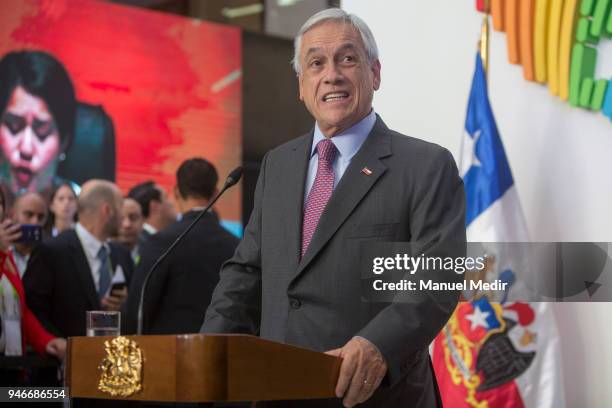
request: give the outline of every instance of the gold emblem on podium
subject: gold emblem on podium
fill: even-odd
[[[99,367],[101,373],[98,385],[99,390],[112,396],[127,397],[141,390],[142,366],[143,362],[142,351],[136,342],[125,337],[120,336],[104,342],[104,346],[106,354]]]

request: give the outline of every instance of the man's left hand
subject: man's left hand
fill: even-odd
[[[66,351],[67,341],[63,338],[55,338],[47,343],[46,348],[46,352],[51,355],[55,356],[60,359],[64,359]]]
[[[110,295],[104,297],[101,301],[102,309],[110,311],[119,311],[124,303],[126,302],[128,293],[126,286],[124,288],[112,291]]]
[[[362,337],[354,337],[341,348],[328,351],[326,353],[343,359],[335,392],[338,398],[343,398],[343,403],[345,407],[352,407],[357,404],[364,402],[371,397],[374,392],[379,386],[387,371],[387,364],[377,348],[369,341]]]

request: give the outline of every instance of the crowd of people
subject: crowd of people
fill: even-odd
[[[0,340],[0,354],[6,357],[26,355],[30,353],[46,354],[61,360],[65,356],[68,337],[86,335],[86,310],[122,311],[122,333],[135,334],[138,300],[144,277],[157,259],[207,204],[217,191],[218,175],[213,165],[201,157],[184,161],[177,170],[173,201],[165,190],[152,180],[134,186],[124,197],[119,187],[110,181],[95,179],[87,182],[77,190],[69,182],[56,187],[47,202],[39,193],[26,192],[16,197],[11,207],[0,188],[0,315],[2,320]],[[230,258],[239,240],[222,227],[213,210],[204,215],[187,240],[160,265],[146,292],[143,333],[168,334],[198,332],[200,328],[223,262]],[[6,385],[28,385],[35,374],[23,368],[2,370],[2,383]]]

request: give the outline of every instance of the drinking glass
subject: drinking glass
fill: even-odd
[[[119,311],[87,311],[86,316],[87,322],[86,327],[87,331],[86,332],[87,336],[120,336],[120,324],[121,316]]]

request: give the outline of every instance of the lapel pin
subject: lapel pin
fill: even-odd
[[[364,167],[361,171],[361,173],[366,174],[364,175],[368,176],[372,175],[372,171],[367,167]]]

